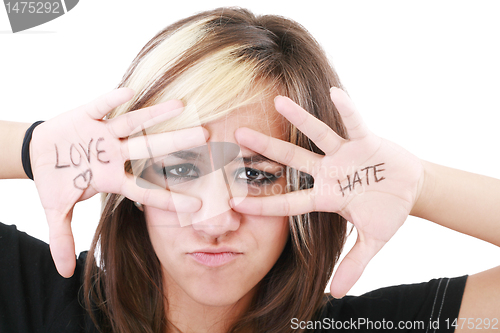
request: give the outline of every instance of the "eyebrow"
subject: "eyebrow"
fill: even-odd
[[[241,161],[245,164],[251,164],[268,163],[280,166],[285,169],[286,165],[273,160],[263,155],[257,153],[251,154],[253,155],[242,157],[237,157],[230,162],[241,162]],[[200,160],[205,154],[201,153],[191,150],[183,150],[175,152],[169,154],[170,156],[174,156],[180,159],[191,161],[196,160]]]
[[[269,158],[260,154],[256,153],[250,156],[242,157],[236,157],[233,161],[237,162],[242,161],[246,164],[256,164],[265,162],[279,165],[283,167],[286,166]],[[181,159],[188,160],[198,160],[203,154],[188,150],[184,150],[182,151],[174,152],[170,154]]]
[[[200,158],[203,154],[189,150],[183,150],[175,152],[169,154],[170,156],[174,156],[185,160],[196,160]]]
[[[286,166],[269,158],[263,155],[256,153],[255,154],[245,157],[238,157],[233,161],[240,161],[242,160],[244,164],[256,164],[265,162],[279,165],[280,166],[284,167]]]

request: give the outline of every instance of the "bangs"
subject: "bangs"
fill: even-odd
[[[198,126],[218,119],[241,107],[267,100],[275,96],[280,89],[279,81],[272,76],[268,67],[248,50],[255,50],[255,32],[247,39],[234,38],[227,30],[219,28],[224,34],[219,33],[213,17],[181,27],[152,46],[143,57],[138,56],[132,66],[131,74],[123,80],[120,86],[132,88],[136,93],[133,99],[115,109],[108,117],[112,118],[128,112],[174,99],[180,99],[185,105],[184,111],[179,116],[147,129],[150,134]],[[262,34],[262,30],[256,32]]]

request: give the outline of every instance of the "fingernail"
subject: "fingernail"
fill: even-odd
[[[182,112],[183,111],[185,107],[182,101],[180,100],[170,100],[172,101],[168,101],[168,103],[173,104],[179,104],[177,105],[179,106],[174,109],[170,111],[178,114]]]
[[[235,208],[239,205],[244,201],[245,197],[234,197],[230,200],[230,204],[231,208]],[[244,207],[239,206],[240,210]]]
[[[193,213],[197,211],[201,208],[201,204],[200,200],[193,198],[188,198],[190,199],[176,201],[175,206],[177,207],[175,207],[178,212],[189,213]]]
[[[126,91],[130,94],[130,98],[131,98],[135,95],[135,91],[133,89],[126,87],[123,87],[116,89],[122,91]]]
[[[152,107],[150,112],[154,117],[161,116],[172,117],[172,115],[176,115],[180,114],[183,110],[184,108],[183,104],[179,101],[175,100],[169,100],[169,101],[157,104]],[[176,107],[175,106],[175,102],[180,102],[178,106],[178,107],[172,109],[172,106]]]
[[[242,128],[237,128],[239,129],[236,129],[234,133],[235,139],[238,144],[240,143],[240,129]]]
[[[205,128],[203,126],[202,128],[205,139],[206,142],[209,138],[210,136],[210,135],[209,131]]]

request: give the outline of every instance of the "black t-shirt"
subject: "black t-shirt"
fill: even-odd
[[[301,327],[307,327],[308,324],[318,332],[336,332],[340,331],[353,332],[386,332],[395,330],[401,332],[454,332],[465,286],[467,275],[456,278],[448,278],[434,279],[426,283],[404,285],[382,288],[357,297],[347,296],[339,300],[334,299],[329,295],[327,296],[328,302],[319,317],[319,323],[303,323]]]
[[[56,270],[47,244],[17,230],[15,226],[0,224],[0,333],[57,332],[94,332],[95,328],[82,304],[82,278],[86,252],[79,255],[74,275],[67,279],[60,277]],[[328,296],[328,302],[316,321],[301,322],[297,319],[291,319],[291,328],[315,328],[315,332],[342,331],[387,331],[398,328],[402,324],[412,328],[398,331],[409,332],[453,332],[453,320],[457,318],[466,281],[466,276],[457,278],[433,280],[427,283],[399,286],[380,289],[358,297],[347,296],[339,301]]]

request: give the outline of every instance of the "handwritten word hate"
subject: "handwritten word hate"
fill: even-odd
[[[372,180],[377,183],[385,179],[383,176],[379,178],[376,174],[380,172],[385,171],[385,169],[377,169],[386,163],[380,163],[372,166],[368,166],[360,170],[355,172],[353,176],[347,175],[347,185],[343,186],[339,179],[337,180],[341,191],[343,196],[345,196],[346,191],[354,191],[357,183],[361,186],[364,184],[359,174],[364,171],[366,172],[366,185],[370,185],[370,174],[372,174]]]

